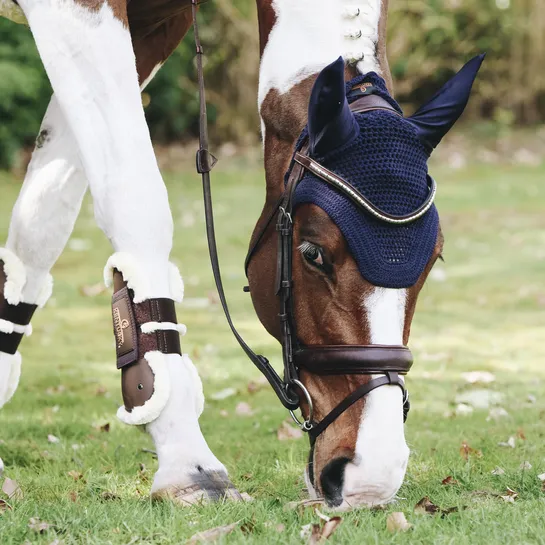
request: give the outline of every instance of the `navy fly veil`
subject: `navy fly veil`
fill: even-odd
[[[359,76],[346,84],[345,93],[348,103],[358,98],[362,93],[379,95],[393,106],[401,115],[385,110],[378,110],[352,114],[347,107],[334,120],[335,127],[330,132],[328,145],[313,147],[312,104],[309,110],[309,124],[302,134],[297,147],[299,151],[305,136],[310,136],[312,158],[350,183],[380,210],[397,216],[409,214],[419,208],[425,201],[429,193],[427,160],[433,148],[452,125],[465,106],[471,85],[466,90],[468,77],[460,84],[460,75],[469,75],[471,84],[479,67],[468,72],[466,68],[471,63],[480,65],[483,57],[476,57],[425,106],[411,118],[403,118],[401,109],[388,92],[384,80],[374,72]],[[359,208],[345,195],[307,170],[295,191],[294,206],[309,203],[317,205],[326,212],[342,232],[363,277],[373,285],[389,288],[406,288],[415,284],[431,258],[436,243],[439,226],[438,212],[433,205],[423,216],[411,223],[400,225],[385,223]],[[344,131],[341,145],[334,148],[330,138],[340,131]],[[342,62],[342,76],[344,81],[344,62]],[[453,89],[459,97],[453,100]],[[318,137],[324,138],[324,128]],[[327,68],[333,69],[338,60]],[[467,92],[467,97],[462,96],[461,90]]]

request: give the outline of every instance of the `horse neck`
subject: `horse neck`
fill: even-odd
[[[353,0],[349,2],[325,0],[257,0],[261,54],[259,90],[258,100],[262,122],[266,176],[267,198],[264,212],[282,194],[284,175],[289,166],[295,143],[307,121],[307,107],[312,86],[320,70],[340,56],[353,62],[347,65],[345,78],[349,79],[358,73],[377,72],[383,76],[391,90],[391,78],[386,55],[386,28],[388,0]]]

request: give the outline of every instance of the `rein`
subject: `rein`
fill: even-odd
[[[234,326],[228,307],[222,282],[215,236],[210,180],[210,171],[217,161],[209,151],[205,94],[202,64],[203,50],[199,38],[197,22],[197,0],[192,0],[192,10],[196,49],[200,110],[199,126],[200,132],[200,146],[196,157],[197,170],[202,176],[207,238],[213,273],[221,304],[228,323],[237,341],[254,365],[264,374],[281,402],[289,411],[295,422],[309,434],[311,442],[311,459],[314,444],[318,436],[333,422],[352,405],[378,387],[386,385],[396,385],[401,388],[403,396],[403,416],[405,422],[410,406],[408,393],[400,376],[407,374],[413,363],[412,353],[406,346],[358,345],[326,345],[304,346],[297,339],[293,309],[292,256],[293,236],[293,194],[306,169],[316,175],[349,198],[365,213],[371,214],[379,221],[401,225],[414,222],[431,208],[436,192],[435,181],[428,175],[428,197],[420,207],[410,214],[399,216],[389,214],[375,206],[346,180],[322,166],[308,155],[308,141],[294,154],[285,191],[272,210],[260,231],[256,235],[245,260],[246,274],[251,260],[266,233],[276,217],[276,230],[278,234],[276,290],[280,305],[279,319],[281,324],[282,336],[281,340],[284,368],[283,379],[278,375],[267,358],[254,352],[243,339]],[[315,422],[312,398],[300,380],[299,373],[301,369],[317,375],[384,375],[369,380],[349,395],[320,421]],[[384,110],[396,115],[400,115],[387,101],[375,95],[366,95],[353,102],[350,107],[353,112],[360,113],[376,110]],[[305,400],[308,410],[308,417],[302,422],[293,412],[301,406],[301,399]]]

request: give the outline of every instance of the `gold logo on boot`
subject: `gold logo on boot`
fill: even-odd
[[[127,329],[129,326],[129,321],[126,319],[122,319],[120,310],[117,306],[113,308],[113,313],[114,331],[116,339],[117,347],[120,348],[124,345],[125,340],[124,335],[124,329]]]

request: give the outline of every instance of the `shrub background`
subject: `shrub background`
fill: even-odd
[[[515,124],[537,124],[545,121],[545,0],[484,0],[390,0],[389,57],[395,84],[396,98],[411,112],[428,97],[467,60],[475,54],[486,51],[487,57],[476,84],[466,119],[487,120],[505,127]],[[206,83],[213,137],[219,142],[231,141],[245,146],[259,140],[259,126],[256,104],[259,48],[254,0],[212,0],[203,6],[201,31],[206,54]],[[0,168],[12,167],[18,150],[32,145],[51,94],[51,90],[28,28],[0,19]],[[198,99],[193,60],[194,52],[191,32],[146,90],[146,113],[154,141],[166,144],[195,138],[197,132]]]

